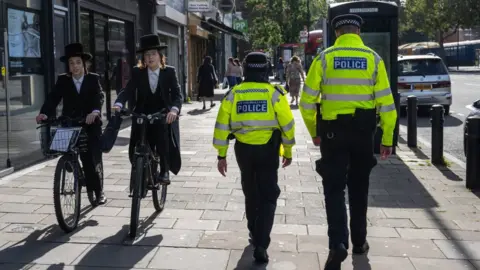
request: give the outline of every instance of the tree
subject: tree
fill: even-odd
[[[402,31],[413,29],[423,33],[432,39],[435,39],[440,45],[442,54],[444,40],[448,37],[456,33],[459,28],[469,28],[479,23],[478,12],[480,5],[478,0],[407,0],[405,6],[405,22],[401,26]]]
[[[254,47],[261,46],[275,46],[284,43],[299,43],[299,34],[303,29],[306,24],[310,30],[310,25],[312,25],[321,18],[325,18],[327,6],[326,0],[247,0],[247,7],[252,10],[251,17],[255,18],[249,30],[249,37]],[[310,11],[310,24],[308,13],[307,2],[309,3]]]

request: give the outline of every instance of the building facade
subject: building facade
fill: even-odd
[[[89,64],[89,71],[98,73],[102,79],[102,85],[107,97],[107,102],[111,102],[111,93],[129,78],[128,69],[124,68],[120,74],[118,65],[131,68],[135,63],[135,51],[139,35],[145,32],[141,27],[138,0],[0,0],[0,56],[2,71],[0,78],[0,176],[43,159],[39,144],[39,135],[36,129],[35,117],[43,103],[47,94],[53,89],[57,75],[66,72],[66,65],[58,60],[64,53],[64,46],[69,43],[80,42],[85,46],[85,50],[95,56]],[[118,79],[115,78],[115,73],[119,73]]]

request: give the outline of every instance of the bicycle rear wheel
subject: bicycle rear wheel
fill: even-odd
[[[144,158],[139,156],[136,160],[135,167],[134,179],[132,179],[134,182],[132,192],[132,202],[130,222],[130,232],[129,234],[131,238],[135,238],[136,236],[139,221],[140,203],[142,197],[144,177],[145,176],[144,163]]]
[[[53,195],[55,215],[56,215],[57,221],[61,229],[67,233],[69,233],[76,229],[79,221],[81,208],[81,195],[80,172],[80,167],[77,160],[71,155],[65,155],[60,158],[55,169],[54,180]],[[72,213],[68,215],[66,209],[62,209],[62,197],[66,202],[74,203],[71,207]],[[73,183],[67,183],[67,176],[70,172],[73,176]]]
[[[160,189],[158,190],[154,189],[152,190],[152,194],[153,204],[156,211],[159,212],[163,211],[165,205],[167,194],[167,185],[160,185]],[[159,196],[160,194],[160,198]]]

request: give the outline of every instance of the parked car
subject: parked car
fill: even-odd
[[[444,106],[446,115],[448,116],[452,102],[451,82],[448,70],[441,58],[433,54],[425,55],[410,55],[408,56],[398,55],[398,90],[400,97],[400,102],[401,116],[405,116],[408,96],[413,95],[417,97],[417,104],[419,107],[426,106],[430,107],[431,105],[440,104]]]
[[[476,115],[480,116],[480,99],[470,104],[472,105],[467,105],[466,108],[470,110],[470,113],[468,114],[467,118],[471,116]],[[465,120],[464,127],[464,154],[467,155],[467,129],[466,122]]]

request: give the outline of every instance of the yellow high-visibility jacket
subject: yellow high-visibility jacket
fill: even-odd
[[[309,70],[301,96],[299,107],[304,121],[311,136],[316,138],[316,103],[320,103],[322,119],[327,120],[335,120],[338,114],[353,114],[357,108],[362,109],[372,109],[376,108],[380,115],[380,125],[383,131],[382,144],[386,146],[393,146],[393,135],[397,119],[397,113],[390,87],[388,77],[383,60],[378,54],[364,44],[360,37],[355,34],[345,34],[338,37],[334,45],[328,48],[315,58]]]
[[[283,156],[287,158],[292,158],[292,148],[295,143],[295,124],[293,115],[285,95],[286,91],[281,87],[277,86],[275,87],[268,83],[247,82],[243,82],[232,89],[226,94],[220,106],[216,121],[213,138],[213,144],[218,152],[218,156],[222,157],[226,156],[229,144],[228,135],[233,134],[238,141],[246,144],[257,145],[267,144],[276,128],[282,131],[282,146],[284,150]]]

